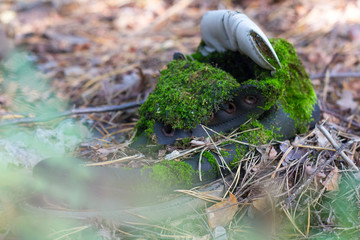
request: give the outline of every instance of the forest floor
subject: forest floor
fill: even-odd
[[[63,111],[76,108],[116,105],[144,100],[153,90],[160,74],[175,52],[190,54],[195,52],[201,38],[199,25],[202,17],[208,10],[227,9],[242,11],[258,24],[269,38],[285,38],[294,45],[301,60],[310,76],[318,97],[321,110],[321,122],[339,146],[346,145],[346,154],[355,165],[360,166],[360,106],[360,1],[330,0],[323,1],[307,0],[292,1],[268,0],[221,1],[215,0],[196,1],[184,0],[132,0],[31,0],[25,1],[1,1],[0,6],[0,59],[12,48],[28,51],[28,57],[49,81],[50,87],[39,92],[29,90],[26,86],[2,84],[0,99],[0,113],[4,118],[10,113],[22,113],[23,118],[34,116],[33,107],[54,97],[70,104],[61,105],[58,110]],[[312,238],[317,239],[348,237],[352,239],[360,237],[353,232],[359,231],[360,197],[355,186],[349,191],[323,183],[334,182],[336,186],[348,180],[340,180],[340,175],[351,173],[350,166],[339,157],[335,161],[317,172],[317,166],[332,157],[337,148],[317,129],[298,138],[314,147],[303,150],[300,156],[315,154],[318,158],[315,165],[304,165],[302,169],[313,179],[311,188],[306,184],[304,194],[314,201],[300,204],[303,209],[281,210],[287,221],[283,228],[288,230],[273,233],[277,238],[292,239]],[[93,113],[86,115],[92,122],[106,144],[92,143],[82,144],[74,152],[95,162],[108,161],[125,157],[128,152],[123,151],[132,135],[138,117],[136,107],[120,112]],[[154,238],[181,238],[169,229],[169,224],[165,228],[151,228],[151,232],[133,234],[141,239]],[[243,228],[239,219],[245,210],[241,208],[231,224],[226,225],[227,237],[236,239],[240,232],[251,232],[251,228]],[[344,217],[336,204],[338,198],[351,203],[354,220]],[[207,227],[192,234],[193,239],[211,239],[215,234]],[[289,160],[290,145],[274,153],[273,159]],[[27,98],[28,106],[16,104],[17,93]],[[119,164],[128,167],[137,167],[147,162],[130,161]],[[257,211],[261,211],[263,198],[251,201]],[[116,237],[130,236],[118,230]],[[291,145],[295,150],[297,146],[294,140]],[[0,226],[5,234],[8,228]],[[336,175],[335,179],[329,179],[329,175]],[[253,211],[246,215],[258,215]],[[326,211],[319,207],[326,205]],[[352,178],[344,175],[343,179]],[[295,163],[298,159],[290,159]]]

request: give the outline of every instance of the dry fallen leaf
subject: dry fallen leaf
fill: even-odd
[[[343,110],[351,109],[352,110],[354,109],[359,105],[354,101],[352,92],[351,90],[347,90],[345,89],[342,94],[341,99],[337,100],[336,102],[339,107]]]
[[[320,185],[319,184],[324,182],[324,180],[322,179],[326,178],[326,174],[322,171],[319,172],[315,175],[314,180],[315,188],[318,189]],[[317,167],[309,165],[306,165],[305,168],[305,172],[310,176],[316,171]]]
[[[338,191],[339,189],[339,184],[338,186],[340,179],[341,175],[339,175],[339,172],[337,167],[335,166],[331,172],[329,174],[323,184],[325,187],[327,191]]]
[[[229,193],[229,198],[226,199],[206,209],[208,220],[209,225],[212,229],[217,227],[218,226],[226,226],[233,218],[238,209],[238,205],[237,204],[238,202],[235,196],[231,193]]]
[[[270,151],[269,152],[269,158],[270,160],[274,160],[276,157],[278,153],[277,152],[274,147],[271,147]]]

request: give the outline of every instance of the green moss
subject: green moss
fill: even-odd
[[[137,147],[138,151],[139,151],[143,154],[148,157],[153,158],[155,159],[159,157],[159,152],[162,150],[166,150],[166,146],[165,145],[155,144],[144,144]]]
[[[276,133],[275,129],[265,129],[263,125],[257,120],[253,120],[248,123],[243,125],[239,128],[239,132],[244,132],[238,136],[236,140],[249,143],[256,146],[266,144],[275,139],[280,139],[282,136]],[[245,154],[250,150],[248,146],[238,143],[234,143],[236,146],[236,154],[230,164],[231,167],[236,167]]]
[[[216,174],[219,173],[219,167],[216,159],[214,155],[209,151],[205,151],[203,154],[203,158],[204,156],[210,164],[212,166],[213,170]]]
[[[220,154],[224,157],[226,157],[230,156],[230,153],[228,151],[220,150]]]
[[[270,40],[277,54],[282,65],[282,68],[275,73],[273,79],[278,79],[284,82],[285,89],[284,87],[283,95],[279,100],[283,107],[285,112],[289,114],[292,119],[294,119],[298,128],[298,132],[304,132],[308,130],[308,125],[312,118],[312,112],[317,101],[317,97],[308,74],[306,73],[305,69],[297,55],[294,47],[290,43],[283,39],[272,39]]]
[[[179,138],[175,140],[174,146],[179,149],[189,149],[187,148],[191,147],[191,141],[194,139],[191,137],[186,137],[184,138]]]
[[[239,132],[244,132],[236,139],[240,141],[245,141],[253,145],[259,146],[270,142],[271,140],[281,138],[279,137],[282,137],[275,133],[276,132],[272,129],[265,129],[263,125],[257,120],[253,120],[247,124],[243,125],[239,128]]]
[[[242,144],[236,144],[236,153],[229,165],[232,169],[233,168],[238,166],[240,161],[245,155],[248,150],[247,146]]]
[[[184,162],[180,161],[170,160],[172,161],[163,161],[150,167],[144,167],[141,172],[149,171],[149,179],[153,187],[159,188],[159,190],[164,190],[178,188],[187,188],[191,187],[193,182],[196,171],[188,164]]]
[[[151,136],[152,132],[153,121],[158,121],[179,129],[189,129],[193,128],[200,123],[206,123],[210,118],[212,112],[217,109],[222,102],[231,100],[233,96],[233,91],[241,85],[229,74],[208,64],[184,60],[177,60],[169,63],[166,69],[162,71],[156,87],[154,91],[148,98],[146,102],[139,108],[140,118],[137,127],[140,131],[145,131]]]
[[[248,57],[238,52],[228,51],[220,53],[221,52],[214,52],[204,57],[199,51],[191,55],[194,59],[200,62],[208,63],[215,67],[219,68],[229,73],[240,83],[246,81],[255,77],[254,72],[254,64],[252,64],[252,60]]]

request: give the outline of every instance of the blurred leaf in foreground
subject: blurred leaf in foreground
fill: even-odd
[[[5,233],[26,239],[53,239],[59,237],[57,232],[61,233],[67,229],[71,232],[75,225],[67,220],[59,219],[53,219],[39,220],[39,216],[31,213],[24,217],[24,213],[20,207],[35,190],[45,193],[52,191],[60,195],[69,197],[65,189],[59,189],[44,182],[35,182],[32,177],[32,167],[44,158],[56,158],[60,163],[72,153],[83,139],[89,135],[87,128],[80,122],[74,119],[66,119],[37,125],[18,126],[12,125],[0,129],[0,235]],[[0,63],[0,95],[3,100],[0,104],[3,113],[17,113],[29,117],[45,117],[64,110],[68,107],[67,101],[59,99],[51,89],[48,81],[33,65],[29,59],[29,55],[23,52],[14,52]],[[63,234],[65,236],[88,230],[86,226],[82,229],[80,225],[80,231],[73,230],[73,233]],[[82,201],[86,199],[75,199]]]
[[[212,229],[217,227],[218,226],[226,226],[233,218],[238,209],[238,205],[237,204],[238,202],[236,197],[231,193],[229,193],[229,198],[226,199],[206,209],[206,212],[208,217],[208,221],[209,225]]]

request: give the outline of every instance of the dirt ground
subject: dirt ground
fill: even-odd
[[[359,72],[360,30],[359,1],[224,1],[166,1],[158,0],[144,1],[108,0],[102,1],[80,0],[54,0],[52,1],[12,1],[0,5],[0,18],[8,35],[12,38],[15,44],[31,52],[39,69],[49,77],[57,94],[72,101],[76,106],[97,106],[107,104],[117,104],[145,97],[153,88],[160,70],[172,59],[172,54],[177,51],[187,54],[193,53],[200,41],[199,25],[201,18],[206,11],[216,9],[231,9],[243,11],[260,26],[268,36],[285,38],[294,44],[308,72],[312,78],[326,116],[332,119],[337,123],[351,125],[350,121],[359,127],[358,106],[360,95],[360,86],[358,78],[335,76],[341,73]],[[335,77],[326,80],[324,76],[326,72]]]

